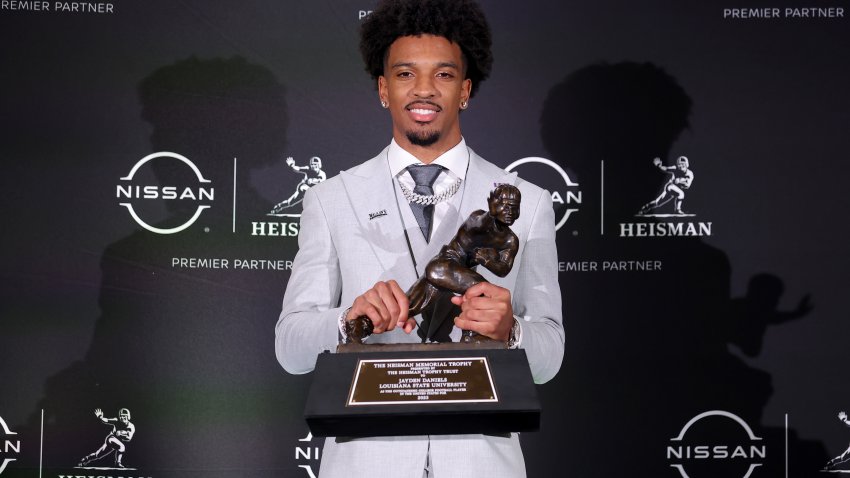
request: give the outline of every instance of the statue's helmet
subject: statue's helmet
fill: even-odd
[[[316,156],[315,156],[310,159],[310,164],[311,166],[315,166],[320,169],[321,169],[322,165],[322,162],[320,158]]]

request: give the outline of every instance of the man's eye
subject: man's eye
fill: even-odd
[[[413,76],[411,72],[399,72],[397,75],[397,77],[402,78],[408,78]]]

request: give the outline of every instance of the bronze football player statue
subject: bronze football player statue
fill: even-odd
[[[406,293],[409,300],[409,318],[422,313],[424,318],[419,328],[419,335],[424,341],[429,340],[441,342],[451,341],[448,335],[453,325],[453,315],[458,309],[447,300],[453,294],[461,295],[474,285],[487,280],[475,270],[479,264],[499,277],[505,277],[510,271],[517,253],[519,240],[510,227],[519,216],[521,196],[519,189],[510,184],[500,184],[492,191],[488,199],[488,211],[477,210],[470,214],[453,239],[426,265],[424,275],[417,280]],[[366,317],[360,317],[355,322],[349,337],[349,342],[360,343],[372,333],[372,322]],[[462,334],[462,342],[486,341],[490,339],[465,330]],[[451,313],[434,313],[448,303]]]

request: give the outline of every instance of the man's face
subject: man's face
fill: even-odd
[[[490,213],[496,220],[509,226],[513,224],[520,214],[520,199],[514,194],[507,192],[489,200],[489,205]]]
[[[471,80],[464,80],[463,59],[460,47],[444,38],[430,35],[400,37],[390,46],[383,76],[379,77],[378,86],[381,100],[388,104],[393,124],[393,135],[396,142],[411,152],[428,150],[438,155],[456,145],[461,139],[459,116],[461,103],[468,100],[471,89]]]

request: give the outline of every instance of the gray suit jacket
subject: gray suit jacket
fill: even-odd
[[[470,162],[463,188],[449,201],[452,206],[427,244],[395,180],[391,177],[385,150],[376,157],[306,191],[299,235],[299,246],[276,328],[276,356],[289,373],[300,374],[310,372],[322,350],[335,350],[338,340],[338,317],[357,297],[377,282],[395,279],[404,291],[417,279],[403,231],[406,227],[421,275],[425,265],[454,234],[473,210],[487,209],[487,198],[495,183],[511,183],[519,188],[522,195],[520,217],[511,227],[521,241],[512,271],[502,279],[481,268],[477,270],[491,282],[511,290],[513,310],[522,328],[522,348],[526,350],[533,377],[538,384],[549,380],[558,372],[563,356],[564,344],[555,242],[554,214],[549,193],[486,161],[470,150]],[[456,435],[328,439],[324,448],[320,474],[322,478],[377,476],[421,478],[427,455],[436,477],[518,477],[526,475],[517,435],[507,437]],[[420,342],[418,335],[397,330],[369,337],[368,342]],[[451,335],[457,341],[459,329]]]

